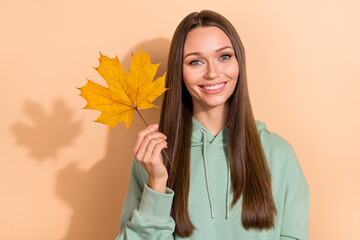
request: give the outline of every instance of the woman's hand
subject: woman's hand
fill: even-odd
[[[158,124],[154,124],[139,132],[138,132],[134,148],[134,153],[138,161],[141,163],[148,175],[147,185],[154,190],[160,192],[165,193],[168,176],[167,170],[163,163],[163,159],[161,155],[161,150],[167,147],[166,136],[160,132],[156,132],[157,127],[158,129]]]

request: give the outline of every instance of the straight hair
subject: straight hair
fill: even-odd
[[[188,209],[188,203],[190,176],[190,153],[192,129],[192,115],[193,111],[192,98],[184,84],[182,71],[183,63],[183,52],[185,40],[188,32],[195,28],[213,26],[217,27],[223,31],[231,41],[239,67],[238,82],[232,96],[228,99],[229,104],[228,158],[231,174],[231,180],[233,197],[232,208],[243,195],[241,222],[244,228],[261,230],[274,228],[274,216],[277,212],[273,198],[271,187],[271,178],[251,107],[247,84],[245,57],[245,51],[242,43],[235,29],[229,21],[218,13],[208,10],[191,13],[182,20],[175,32],[171,43],[168,61],[168,67],[166,79],[166,87],[170,89],[165,93],[162,106],[159,130],[167,136],[168,147],[165,151],[173,165],[172,170],[166,160],[164,161],[169,173],[167,186],[175,191],[171,214],[176,223],[175,232],[182,237],[190,237],[195,228],[190,219]]]

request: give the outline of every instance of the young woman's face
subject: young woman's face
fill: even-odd
[[[208,110],[214,107],[224,106],[227,101],[232,94],[236,86],[239,73],[239,67],[232,44],[226,34],[221,29],[211,26],[209,27],[201,27],[191,30],[187,35],[184,46],[183,65],[183,79],[186,87],[192,97],[194,110]]]

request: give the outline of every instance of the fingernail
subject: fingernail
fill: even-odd
[[[154,124],[150,127],[153,129],[156,129],[158,126],[158,124]]]

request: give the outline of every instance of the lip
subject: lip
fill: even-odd
[[[218,82],[220,83],[215,83],[200,85],[199,86],[202,90],[204,93],[209,94],[216,94],[222,91],[225,87],[227,83],[228,82]],[[209,89],[209,87],[219,86],[217,85],[222,85],[221,87],[214,89]]]

